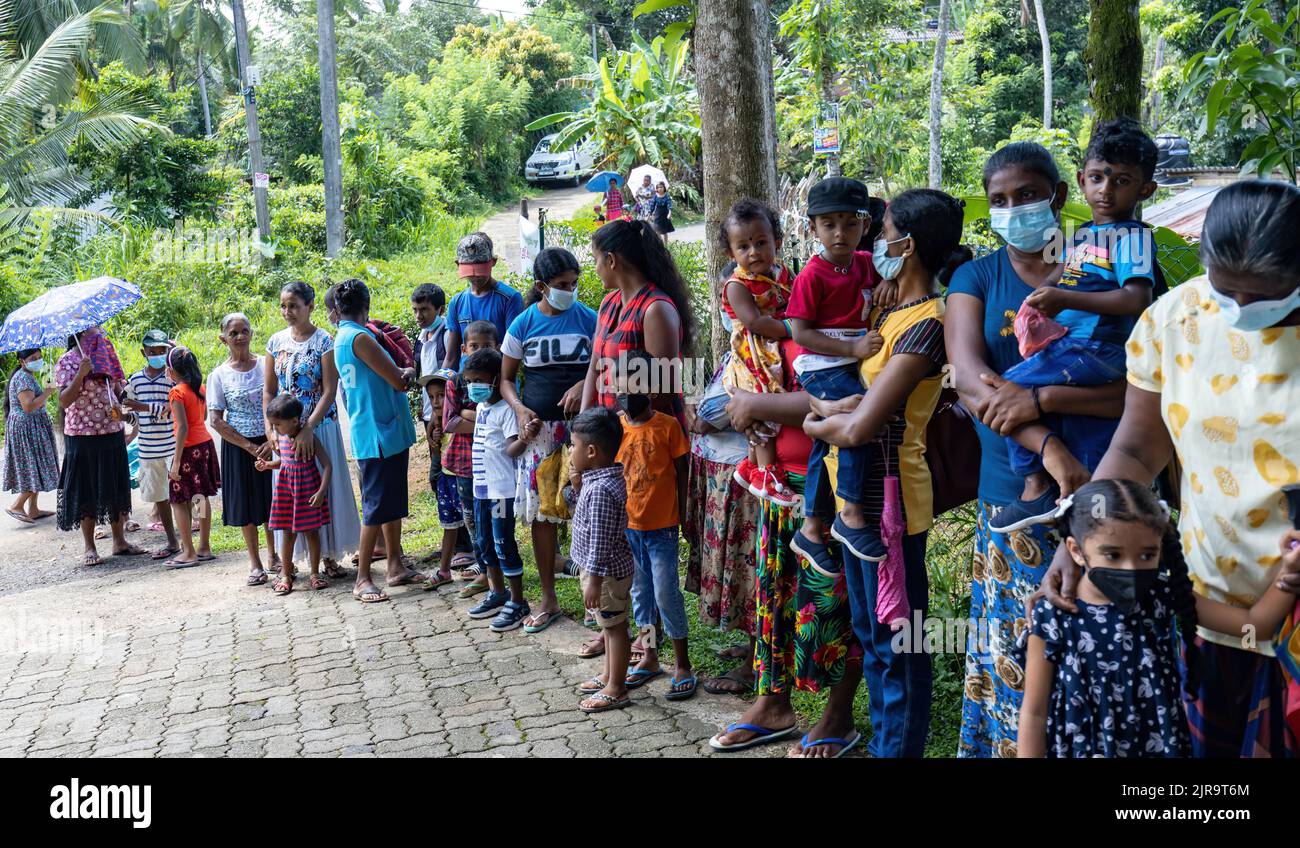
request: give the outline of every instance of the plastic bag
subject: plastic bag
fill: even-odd
[[[894,624],[900,620],[906,623],[912,611],[906,593],[906,572],[902,549],[902,544],[906,526],[903,518],[899,477],[887,476],[883,480],[885,498],[881,521],[882,536],[888,551],[886,560],[879,564],[876,606],[876,616],[879,623],[889,625],[895,630],[900,629],[902,624]]]
[[[1027,358],[1038,352],[1054,341],[1066,335],[1067,329],[1041,311],[1023,302],[1014,319],[1014,332],[1017,339],[1021,356]]]

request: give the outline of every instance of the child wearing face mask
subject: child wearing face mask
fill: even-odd
[[[1048,386],[1096,386],[1125,379],[1125,344],[1139,315],[1150,305],[1160,278],[1152,232],[1134,218],[1136,207],[1157,189],[1153,176],[1157,155],[1156,145],[1134,120],[1121,118],[1098,127],[1089,144],[1077,181],[1093,214],[1093,221],[1076,231],[1066,249],[1060,282],[1038,287],[1026,299],[1014,323],[1023,361],[1003,373],[1007,380],[1031,391],[1040,412],[1039,391]],[[1057,515],[1061,486],[1045,471],[1041,456],[1050,438],[1062,438],[1074,456],[1099,458],[1109,440],[1109,433],[1084,421],[1077,424],[1051,414],[1041,421],[1052,431],[1037,455],[1011,438],[1006,439],[1011,472],[1026,479],[1020,499],[998,513],[989,524],[993,532],[1011,532],[1052,520]],[[1014,248],[1031,251],[1051,249],[1046,239],[1056,228],[1051,199],[993,212],[993,226]]]
[[[1020,638],[1027,653],[1024,667],[1024,698],[1020,713],[1017,752],[1019,757],[1184,757],[1190,754],[1188,723],[1180,691],[1178,656],[1181,646],[1186,664],[1181,687],[1192,697],[1199,690],[1200,656],[1195,641],[1197,625],[1240,638],[1253,631],[1262,639],[1270,639],[1296,604],[1295,597],[1274,584],[1248,610],[1194,595],[1177,530],[1171,524],[1167,507],[1146,487],[1128,480],[1097,480],[1083,486],[1063,503],[1062,531],[1071,558],[1086,571],[1078,585],[1078,614],[1057,609],[1044,599],[1034,606],[1032,623]],[[1300,531],[1290,531],[1281,539],[1282,573],[1300,572]],[[1010,661],[996,672],[1001,676],[1020,673]]]
[[[157,526],[150,529],[163,529],[167,540],[166,545],[154,552],[153,558],[159,560],[171,558],[180,552],[180,544],[174,528],[170,506],[168,472],[177,446],[168,397],[174,384],[168,373],[166,358],[171,346],[167,335],[158,328],[146,332],[142,338],[141,350],[146,366],[129,377],[125,405],[138,414],[139,489],[142,499],[154,506],[157,517]]]
[[[678,569],[678,544],[685,517],[687,475],[690,447],[676,418],[653,409],[648,392],[654,360],[642,350],[629,353],[616,379],[623,434],[616,461],[622,465],[627,494],[627,536],[636,566],[631,589],[632,607],[644,652],[641,662],[627,668],[627,688],[636,688],[662,675],[658,654],[662,638],[657,622],[663,617],[663,634],[673,642],[675,669],[666,698],[673,701],[689,698],[696,693],[697,681],[687,651],[687,622]]]
[[[485,349],[470,355],[462,372],[469,400],[476,404],[472,455],[474,513],[479,551],[493,589],[467,613],[474,619],[493,618],[490,627],[496,633],[519,628],[532,613],[523,593],[523,567],[515,536],[514,502],[516,493],[517,461],[529,438],[535,436],[539,422],[532,421],[522,440],[515,414],[500,393],[501,355],[497,350]],[[503,589],[503,579],[508,582],[508,592]]]

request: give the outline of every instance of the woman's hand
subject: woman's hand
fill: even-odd
[[[565,414],[570,416],[575,415],[582,410],[582,397],[585,384],[585,380],[571,387],[561,398],[559,405]]]
[[[516,415],[518,433],[520,438],[525,441],[530,441],[531,437],[526,438],[525,435],[533,421],[539,421],[537,414],[533,411],[521,403],[513,409]]]
[[[90,374],[92,365],[89,357],[83,356],[81,360],[75,375],[75,379],[84,380],[85,377]]]
[[[804,433],[811,438],[816,439],[821,437],[827,427],[827,421],[815,412],[810,412],[806,417],[802,426]]]
[[[248,440],[242,447],[242,449],[255,459],[259,457],[260,446]]]
[[[1091,473],[1070,452],[1059,438],[1053,436],[1047,440],[1042,457],[1043,467],[1059,485],[1063,499],[1091,480]]]
[[[813,413],[820,417],[827,418],[837,414],[850,413],[855,410],[864,397],[861,393],[834,401],[818,399],[814,397],[810,399],[810,407]]]
[[[1038,408],[1031,392],[994,374],[982,373],[979,379],[994,390],[977,402],[972,410],[982,423],[1001,436],[1008,436],[1019,427],[1038,419]]]
[[[520,431],[519,435],[519,439],[526,443],[531,443],[539,435],[542,422],[534,415]]]
[[[757,421],[753,411],[753,404],[754,394],[737,388],[725,407],[733,428],[740,433],[750,430]]]
[[[295,457],[300,461],[309,461],[314,459],[315,453],[314,425],[308,423],[303,425],[294,440]]]
[[[254,455],[260,459],[271,461],[274,457],[274,450],[271,442],[268,440],[255,447]]]
[[[1082,572],[1080,568],[1071,558],[1065,545],[1061,544],[1057,549],[1055,556],[1038,589],[1026,602],[1026,619],[1032,626],[1032,610],[1038,599],[1044,596],[1054,607],[1074,613],[1078,613],[1078,609],[1074,602],[1078,582]]]

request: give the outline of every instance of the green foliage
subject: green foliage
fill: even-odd
[[[257,90],[258,115],[264,150],[264,166],[271,175],[297,182],[310,181],[310,176],[298,164],[303,157],[321,156],[320,89],[319,69],[314,61],[304,61],[270,74]],[[237,150],[240,158],[246,157],[246,138],[243,121],[230,124],[225,131],[229,146]]]
[[[512,21],[503,26],[490,28],[481,26],[464,25],[457,28],[455,36],[444,46],[447,51],[458,51],[488,59],[513,78],[527,83],[530,91],[526,113],[529,120],[564,109],[572,108],[583,100],[580,90],[562,85],[562,81],[573,75],[577,67],[575,56],[563,49],[559,43],[536,29]]]
[[[598,166],[625,173],[638,163],[653,162],[669,173],[681,174],[693,170],[699,154],[700,128],[697,92],[687,73],[689,42],[682,39],[668,40],[661,36],[648,43],[636,35],[631,49],[620,52],[612,62],[602,56],[597,72],[584,77],[597,88],[593,101],[580,110],[549,114],[530,123],[524,128],[531,131],[562,124],[552,150],[564,150],[592,137],[606,157]]]
[[[1300,75],[1295,46],[1300,39],[1300,6],[1291,4],[1281,21],[1272,16],[1272,5],[1264,0],[1250,0],[1239,7],[1226,8],[1207,21],[1207,28],[1220,27],[1209,49],[1190,58],[1184,68],[1183,100],[1204,103],[1205,116],[1200,128],[1201,135],[1211,135],[1221,122],[1233,130],[1249,132],[1253,136],[1239,156],[1243,171],[1266,176],[1279,167],[1293,183],[1297,181],[1300,152]]]

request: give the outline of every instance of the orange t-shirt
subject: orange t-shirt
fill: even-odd
[[[654,530],[668,528],[679,523],[678,491],[675,460],[689,453],[690,448],[680,424],[675,417],[656,411],[649,421],[639,425],[631,422],[625,414],[619,414],[625,431],[616,461],[623,463],[627,494],[628,528],[639,530]]]
[[[197,395],[189,385],[182,383],[178,383],[171,388],[168,395],[169,402],[173,402],[178,400],[182,402],[188,424],[188,431],[183,447],[188,447],[211,441],[211,436],[205,425],[206,411],[206,402]]]

